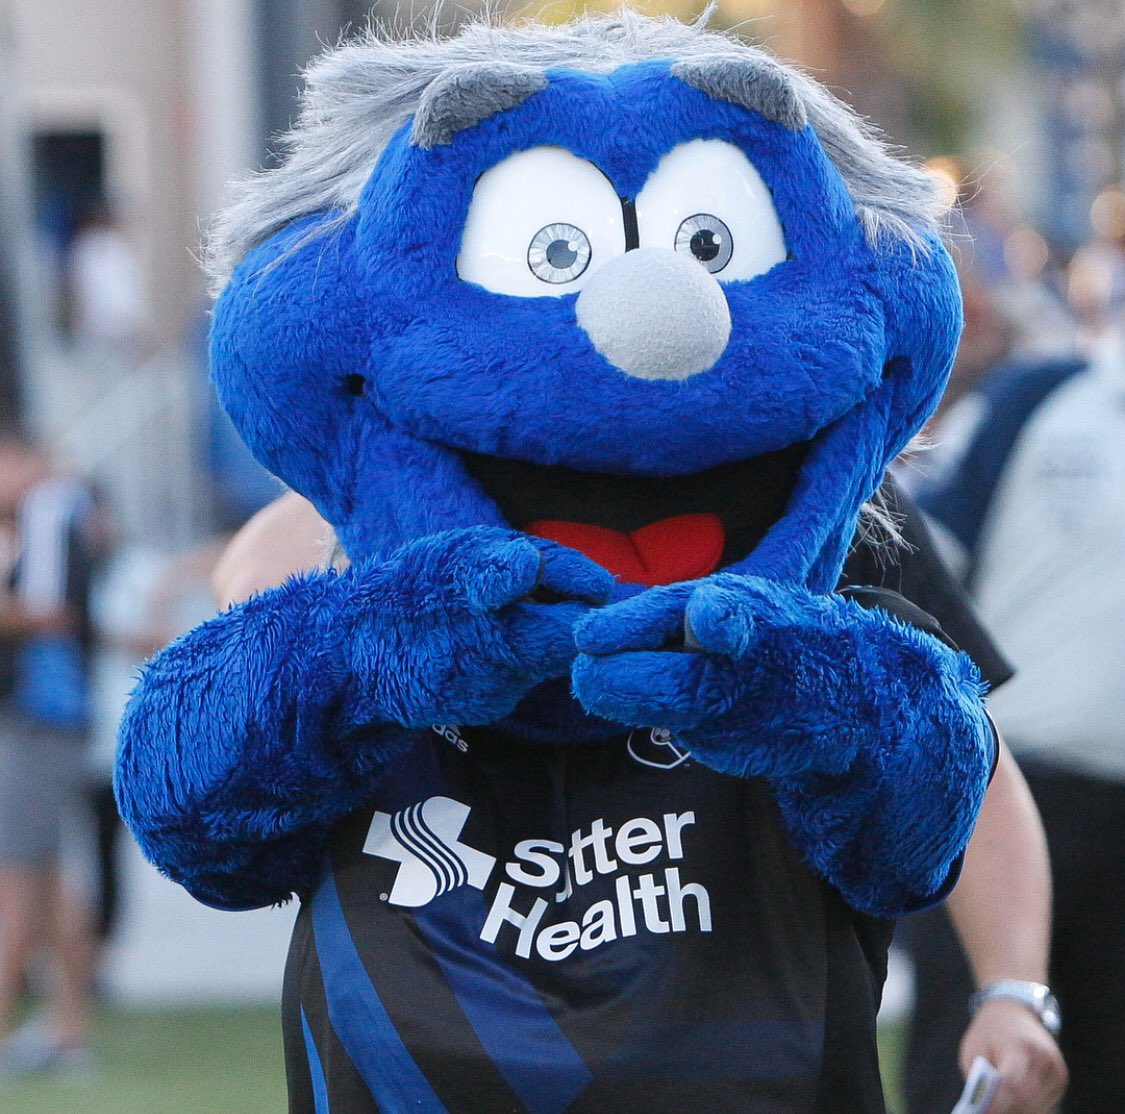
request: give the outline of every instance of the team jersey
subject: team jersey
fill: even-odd
[[[285,980],[284,1013],[291,1110],[366,1112],[700,1112],[881,1111],[883,1107],[873,1036],[891,924],[858,914],[805,866],[786,835],[766,782],[718,774],[694,761],[660,731],[638,730],[595,746],[537,747],[491,730],[442,726],[428,733],[391,769],[371,807],[352,816],[336,833],[322,879],[299,913]]]
[[[283,1006],[290,1107],[293,1114],[431,1112],[617,1114],[884,1111],[874,1032],[892,923],[860,914],[806,867],[785,832],[767,782],[721,775],[697,763],[661,731],[637,730],[596,745],[551,748],[531,745],[489,729],[443,725],[423,734],[380,783],[375,800],[336,830],[320,884],[302,902],[287,966]],[[889,550],[860,542],[841,583],[865,606],[882,606],[962,646],[994,687],[1011,674],[941,562],[910,500],[890,489],[907,546]]]

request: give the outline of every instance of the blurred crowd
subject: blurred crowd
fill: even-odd
[[[222,537],[179,554],[120,541],[111,509],[93,481],[67,471],[48,451],[14,432],[0,436],[0,739],[0,1035],[0,1079],[42,1072],[73,1075],[90,1069],[89,1005],[98,984],[99,957],[117,924],[121,900],[119,863],[121,827],[111,789],[117,725],[140,664],[160,647],[214,612],[208,576],[223,543]]]
[[[960,165],[939,166],[960,194],[952,236],[964,292],[965,334],[947,395],[921,449],[902,461],[898,477],[931,516],[939,543],[1015,673],[991,701],[1000,731],[1023,769],[1044,817],[1054,865],[1055,923],[1051,984],[1063,1002],[1062,1045],[1072,1074],[1068,1112],[1125,1109],[1118,1080],[1125,1051],[1125,689],[1120,679],[1125,653],[1125,505],[1125,188],[1106,189],[1093,206],[1090,241],[1065,258],[1017,209],[998,171],[975,181]],[[117,923],[120,840],[110,783],[117,723],[137,668],[152,651],[216,610],[209,578],[231,529],[273,490],[243,462],[245,498],[213,516],[210,533],[173,552],[122,531],[113,491],[70,465],[61,446],[11,427],[0,437],[0,1079],[41,1071],[82,1072],[90,1067],[89,1011],[101,952]],[[104,206],[92,208],[69,240],[64,327],[75,347],[102,352],[111,368],[135,365],[146,349],[144,298],[122,226]],[[914,939],[919,1016],[907,1079],[911,1114],[950,1109],[959,1092],[958,1047],[978,972],[968,970],[952,931]],[[214,443],[214,429],[201,419],[199,442]]]

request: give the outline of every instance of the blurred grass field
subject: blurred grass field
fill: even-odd
[[[271,1008],[140,1012],[104,1008],[98,1011],[94,1027],[95,1070],[88,1078],[28,1081],[17,1084],[0,1084],[0,1111],[7,1114],[226,1114],[282,1114],[286,1106],[279,1009]]]
[[[276,1007],[247,1009],[140,1012],[103,1008],[96,1017],[94,1042],[98,1068],[89,1078],[70,1080],[39,1080],[0,1086],[0,1110],[5,1114],[226,1114],[283,1114],[286,1105],[279,1011]],[[903,1036],[902,1025],[887,1025],[879,1030],[890,1110],[897,1109],[898,1066]]]

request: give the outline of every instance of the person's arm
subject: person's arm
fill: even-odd
[[[1004,747],[967,851],[960,881],[947,900],[947,909],[964,947],[978,987],[1006,978],[1046,983],[1050,942],[1051,886],[1047,846],[1040,818],[1021,772]],[[976,1056],[984,1056],[1002,1073],[1002,1085],[989,1108],[990,1114],[1046,1114],[1053,1109],[1067,1086],[1067,1070],[1056,1042],[1032,1012],[1018,1002],[999,998],[984,1001],[973,1018],[960,1045],[960,1064],[965,1073]]]
[[[148,858],[200,900],[224,908],[248,908],[278,902],[312,887],[324,847],[335,822],[369,798],[392,761],[435,723],[488,723],[505,717],[536,684],[566,674],[575,655],[573,624],[593,606],[605,602],[613,585],[609,574],[573,550],[497,528],[480,527],[420,537],[381,561],[299,574],[236,604],[173,643],[148,663],[123,715],[115,781],[119,811]],[[530,598],[540,586],[552,597],[545,603]]]
[[[291,575],[328,566],[331,530],[310,502],[293,491],[275,500],[252,517],[238,532],[219,558],[212,574],[212,589],[220,606],[227,607],[265,589],[278,586]]]
[[[979,987],[1006,978],[1046,983],[1051,917],[1050,870],[1044,834],[1035,804],[1012,756],[1001,746],[998,765],[967,849],[960,880],[945,906],[961,938]],[[940,557],[928,527],[911,500],[892,486],[885,490],[892,508],[903,516],[901,528],[910,548],[893,551],[891,562],[877,561],[863,545],[853,554],[848,580],[853,584],[877,584],[896,590],[938,620],[943,631],[976,661],[992,690],[1008,681],[1013,671],[979,621],[968,598]],[[1004,1073],[1004,1082],[989,1113],[1022,1112],[1044,1114],[1052,1109],[1066,1085],[1067,1071],[1055,1041],[1028,1008],[1008,999],[991,999],[981,1006],[964,1034],[958,1054],[963,1072],[981,1054]],[[959,522],[960,502],[930,503],[941,523]],[[960,1002],[948,1004],[951,1010],[965,1009]]]
[[[16,642],[46,634],[55,634],[72,630],[73,620],[68,608],[62,606],[45,609],[29,609],[12,593],[2,593],[0,597],[0,638]]]

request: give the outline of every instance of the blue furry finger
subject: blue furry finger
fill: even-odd
[[[407,604],[421,607],[436,605],[444,608],[461,606],[480,611],[494,610],[530,594],[539,582],[543,559],[531,540],[512,530],[480,527],[447,532],[420,539],[405,546],[395,556],[396,574],[402,586],[391,589]],[[379,579],[389,582],[389,575],[383,574]]]
[[[718,582],[718,577],[700,585],[687,602],[685,609],[685,625],[690,632],[693,643],[703,649],[736,657],[743,657],[751,652],[762,615],[764,601],[754,593],[750,578],[740,578],[741,582],[735,590]]]
[[[576,628],[575,636],[578,648],[584,654],[602,656],[630,650],[656,650],[668,643],[683,639],[685,605],[694,590],[692,584],[677,584],[672,586],[648,589],[632,597],[590,614]]]
[[[709,705],[707,688],[713,684],[715,667],[703,654],[648,651],[615,654],[597,658],[583,654],[576,660],[572,674],[573,692],[590,713],[630,726],[661,727],[679,731],[697,727],[716,714],[717,709]]]
[[[575,624],[590,611],[587,604],[565,601],[553,604],[522,603],[515,605],[501,616],[512,658],[533,684],[551,678],[565,675],[576,655],[573,632]]]
[[[557,594],[590,603],[599,604],[607,602],[613,593],[614,579],[609,572],[584,555],[555,543],[536,538],[528,538],[528,542],[537,548],[541,557],[540,575],[537,586],[551,591]]]
[[[530,594],[540,579],[542,570],[542,557],[526,539],[516,538],[503,541],[491,548],[482,549],[477,555],[481,561],[477,567],[467,566],[459,571],[462,576],[466,602],[471,606],[485,612],[498,609]]]

